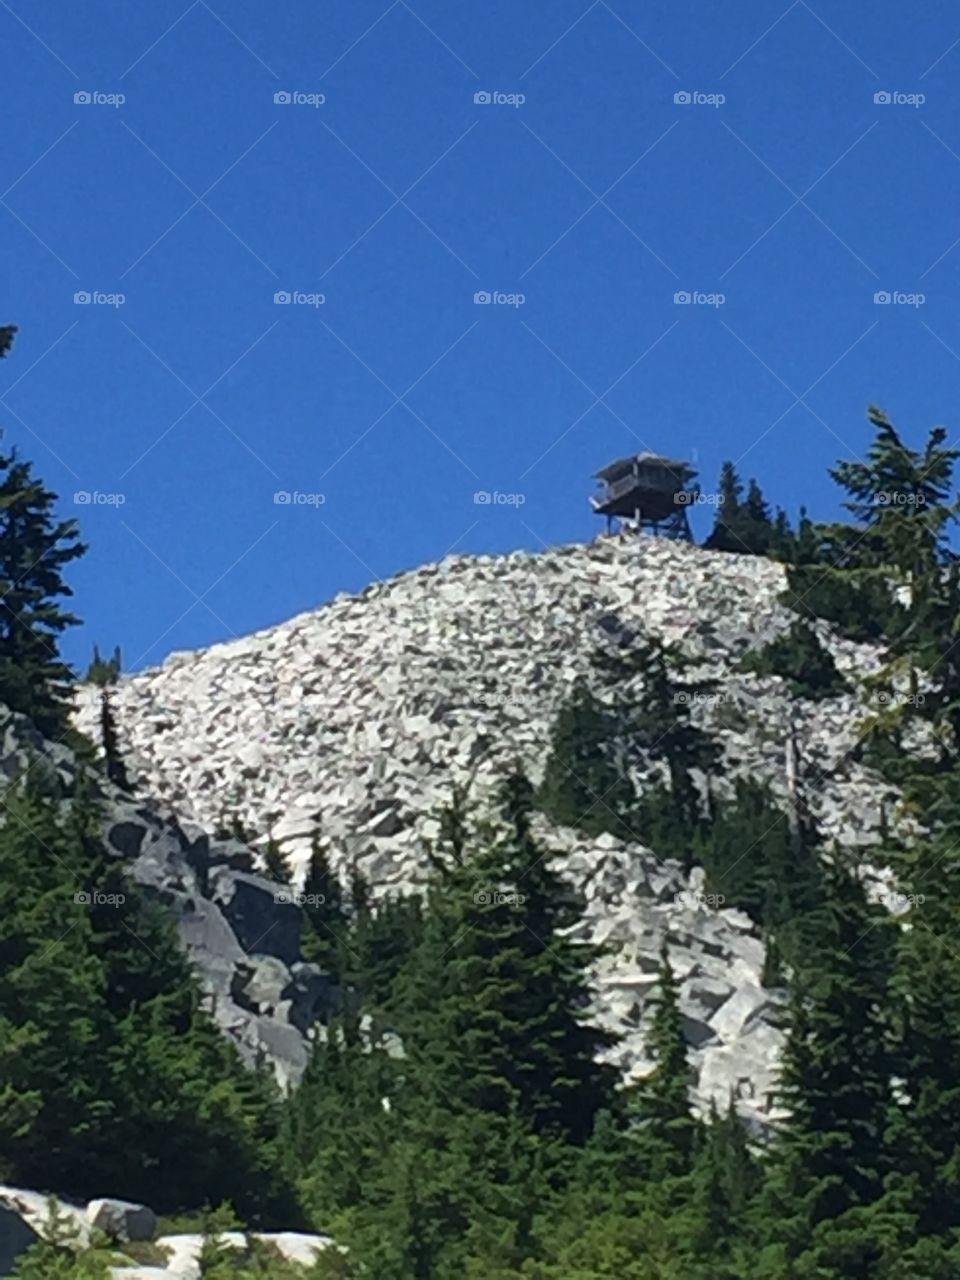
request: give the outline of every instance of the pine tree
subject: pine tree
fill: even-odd
[[[267,877],[280,884],[289,884],[292,880],[292,874],[286,859],[275,840],[271,837],[267,842],[264,851],[264,864]],[[240,824],[234,820],[231,833],[234,837],[246,843],[250,843],[245,833],[241,834]]]
[[[723,462],[718,488],[718,498],[717,511],[713,530],[703,545],[710,550],[741,552],[745,549],[733,531],[736,527],[741,508],[742,484],[732,461]]]
[[[399,1030],[421,1090],[438,1105],[516,1116],[535,1133],[557,1135],[579,1143],[588,1136],[595,1113],[611,1099],[610,1070],[595,1063],[596,1054],[609,1038],[586,1024],[580,1011],[587,1001],[586,967],[592,958],[589,947],[572,943],[565,934],[576,919],[576,908],[531,833],[532,790],[519,774],[505,784],[500,822],[474,832],[465,861],[441,858],[428,897],[423,939],[404,975],[397,1007]]]
[[[732,462],[725,462],[722,467],[718,490],[718,502],[714,528],[704,544],[707,549],[745,554],[767,555],[774,541],[775,529],[768,505],[756,480],[749,480],[746,499],[742,499],[742,484]]]
[[[117,786],[125,791],[129,791],[131,787],[119,746],[115,720],[113,714],[109,689],[105,686],[101,692],[101,708],[100,712],[101,740],[108,778]]]
[[[348,923],[339,880],[331,870],[318,838],[314,837],[311,847],[311,854],[302,891],[302,902],[306,927],[302,941],[302,952],[305,960],[321,965],[330,973],[339,975],[346,965],[345,949],[348,945],[347,940]]]
[[[690,1094],[691,1077],[677,984],[669,959],[668,947],[665,941],[661,951],[658,988],[651,998],[653,1013],[647,1040],[647,1052],[656,1064],[652,1072],[633,1088],[627,1105],[634,1127],[636,1157],[643,1177],[653,1182],[689,1174],[698,1136],[698,1125],[692,1113]]]
[[[659,767],[667,785],[648,784],[637,806],[632,824],[633,835],[663,856],[679,856],[690,866],[692,844],[697,828],[706,815],[710,796],[703,794],[703,784],[719,758],[718,748],[709,735],[694,722],[692,711],[699,701],[714,694],[714,681],[687,678],[691,663],[679,652],[650,638],[632,646],[598,651],[594,663],[611,690],[611,732],[624,773],[631,767],[643,772]]]
[[[595,835],[608,830],[623,840],[632,839],[631,821],[636,805],[635,791],[629,776],[612,758],[616,729],[614,718],[582,680],[577,680],[569,699],[560,709],[551,734],[551,745],[537,799],[539,807],[554,821]]]
[[[275,1143],[278,1114],[274,1085],[243,1069],[234,1049],[204,1012],[191,970],[159,908],[147,903],[101,840],[102,816],[81,780],[67,805],[43,793],[31,774],[24,788],[5,797],[9,820],[0,828],[0,910],[5,924],[0,944],[0,1177],[24,1186],[53,1186],[73,1195],[113,1194],[141,1199],[163,1210],[197,1207],[209,1198],[230,1199],[250,1215],[268,1217],[286,1203]]]
[[[112,685],[117,681],[122,670],[122,657],[120,647],[116,646],[110,659],[104,660],[100,654],[97,644],[93,648],[93,656],[83,681],[102,686]]]
[[[845,505],[858,521],[863,535],[858,555],[862,564],[866,556],[878,564],[897,568],[907,579],[927,571],[943,562],[949,525],[956,519],[956,502],[950,502],[952,471],[960,450],[945,447],[946,428],[933,428],[922,453],[907,446],[883,411],[871,405],[868,415],[876,434],[865,461],[841,461],[829,474],[849,495]]]
[[[763,1242],[758,1275],[868,1275],[867,1263],[881,1256],[879,1215],[868,1228],[866,1214],[879,1204],[892,1163],[886,1130],[891,1111],[891,1060],[888,1019],[888,987],[891,965],[888,919],[882,909],[867,907],[860,884],[837,864],[828,868],[823,908],[806,922],[806,947],[795,965],[788,1042],[783,1056],[780,1096],[790,1114],[778,1137],[768,1180],[758,1203],[757,1229]],[[837,1271],[811,1269],[827,1265],[840,1267]]]
[[[788,929],[821,903],[822,875],[815,847],[816,833],[805,829],[793,836],[787,816],[776,804],[768,787],[751,780],[737,779],[733,800],[719,807],[712,822],[700,832],[696,846],[697,861],[706,869],[708,891],[722,897],[725,906],[741,908],[768,931]]]
[[[903,860],[909,892],[910,910],[906,927],[900,931],[893,990],[897,1035],[897,1075],[902,1081],[902,1101],[895,1109],[895,1136],[907,1175],[901,1178],[917,1216],[919,1233],[940,1236],[960,1230],[960,1082],[956,1069],[960,1047],[960,960],[955,943],[960,915],[960,861],[957,857],[955,835],[951,833],[913,848]]]
[[[848,689],[847,683],[838,671],[831,653],[823,646],[814,630],[804,620],[798,620],[784,633],[760,649],[747,654],[741,662],[741,669],[761,675],[776,675],[788,681],[790,691],[794,696],[818,700],[837,696]]]
[[[60,600],[73,594],[62,578],[62,569],[87,550],[79,539],[75,520],[58,520],[54,513],[56,498],[33,474],[31,466],[14,452],[0,454],[0,701],[29,717],[44,736],[60,739],[67,727],[68,708],[67,699],[73,674],[58,652],[60,634],[78,620],[61,608]]]
[[[701,1145],[695,1156],[692,1173],[692,1216],[696,1237],[693,1243],[695,1253],[710,1265],[709,1280],[718,1280],[727,1273],[717,1261],[744,1233],[750,1206],[761,1185],[761,1171],[749,1148],[746,1131],[731,1096],[724,1116],[718,1113],[715,1103],[711,1103],[708,1121],[703,1128]]]

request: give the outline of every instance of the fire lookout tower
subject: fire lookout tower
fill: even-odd
[[[692,541],[686,508],[696,499],[698,490],[686,487],[698,473],[687,462],[670,459],[648,451],[637,455],[617,460],[598,471],[594,478],[601,484],[600,492],[591,498],[594,512],[606,516],[608,532],[615,517],[622,522],[630,521],[639,530],[648,530],[655,536]]]

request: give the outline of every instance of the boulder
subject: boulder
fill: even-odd
[[[239,1005],[256,1013],[272,1014],[287,997],[292,985],[292,973],[284,963],[271,955],[254,956],[236,966],[230,991],[233,998]]]
[[[20,1256],[40,1238],[38,1234],[23,1216],[0,1197],[0,1277],[10,1276]]]
[[[300,942],[302,914],[287,887],[259,875],[234,871],[227,867],[213,868],[210,879],[211,899],[220,908],[243,951],[274,956],[289,965],[301,959]]]
[[[141,1204],[108,1198],[89,1201],[86,1210],[86,1216],[91,1227],[104,1233],[112,1240],[123,1242],[152,1241],[156,1231],[156,1216],[151,1209]]]

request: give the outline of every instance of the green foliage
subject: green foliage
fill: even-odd
[[[116,646],[110,659],[103,659],[96,644],[94,645],[92,660],[84,676],[84,681],[103,687],[116,683],[122,671],[122,659],[120,645]]]
[[[690,1074],[677,984],[669,960],[665,942],[661,954],[658,988],[651,1000],[653,1013],[646,1048],[656,1065],[653,1071],[630,1091],[626,1105],[633,1128],[631,1133],[635,1159],[646,1180],[657,1182],[689,1173],[699,1128],[692,1114],[690,1099]]]
[[[348,924],[340,882],[330,868],[325,854],[316,838],[312,844],[310,860],[302,891],[302,898],[305,928],[301,947],[304,958],[308,961],[319,964],[331,973],[339,975],[348,967],[348,958],[345,953]]]
[[[0,452],[0,702],[30,718],[46,737],[61,738],[67,728],[68,698],[73,673],[59,655],[58,644],[62,632],[78,621],[61,607],[60,600],[73,594],[62,578],[62,569],[85,552],[85,547],[79,539],[75,520],[58,520],[53,509],[57,498],[34,475],[30,464],[13,452]]]
[[[202,1010],[196,983],[164,917],[124,878],[121,865],[100,843],[101,815],[80,789],[66,812],[29,779],[24,789],[6,794],[7,820],[0,830],[0,913],[5,923],[0,945],[0,1175],[6,1182],[144,1199],[161,1209],[201,1205],[213,1195],[231,1200],[247,1214],[266,1217],[285,1210],[274,1137],[279,1115],[271,1084],[242,1068],[231,1046]]]
[[[267,842],[264,851],[264,860],[266,875],[277,883],[290,884],[292,879],[292,874],[287,862],[276,842],[271,837]],[[229,835],[246,843],[252,843],[238,820],[235,819],[229,829]]]
[[[634,788],[628,776],[613,758],[616,730],[615,716],[597,698],[583,680],[577,680],[569,699],[560,709],[552,731],[550,749],[537,798],[539,807],[558,824],[575,827],[591,835],[608,831],[625,840],[631,839],[631,821],[636,803]]]
[[[747,497],[743,498],[743,487],[732,462],[725,462],[722,467],[718,490],[718,502],[714,528],[704,544],[707,549],[744,554],[765,555],[770,553],[776,541],[785,539],[785,530],[782,518],[775,527],[767,503],[757,482],[751,478],[748,486]]]
[[[109,688],[103,687],[101,694],[101,708],[100,712],[101,738],[107,775],[112,783],[125,791],[130,791],[130,783],[122,756],[120,752],[115,720],[113,714]]]
[[[798,926],[820,903],[823,891],[823,879],[813,831],[809,830],[809,822],[802,813],[793,832],[787,815],[777,806],[767,786],[751,780],[738,779],[733,800],[716,808],[713,820],[702,828],[695,847],[697,860],[706,870],[708,891],[720,897],[724,905],[744,910],[764,929],[768,937],[769,983],[776,986],[782,959],[789,958]]]
[[[795,696],[817,700],[837,696],[849,687],[836,668],[832,655],[824,648],[814,630],[802,621],[795,621],[785,633],[770,642],[761,649],[745,656],[741,663],[742,670],[762,675],[775,675],[787,680],[791,693]]]
[[[797,1275],[818,1275],[814,1267],[836,1257],[859,1269],[838,1274],[868,1274],[862,1268],[882,1255],[881,1245],[863,1228],[866,1212],[879,1204],[894,1163],[887,1132],[892,1106],[892,1061],[887,1010],[892,957],[889,916],[880,908],[868,908],[859,884],[850,873],[835,865],[828,868],[822,908],[804,920],[805,947],[795,955],[790,1033],[783,1061],[780,1096],[791,1115],[781,1132],[758,1205],[757,1226],[767,1257],[786,1269],[795,1264]],[[781,1274],[761,1268],[759,1274]]]

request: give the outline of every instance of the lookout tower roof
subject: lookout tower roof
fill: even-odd
[[[697,471],[685,461],[672,459],[649,451],[644,452],[613,461],[595,473],[594,478],[611,483],[629,474],[634,474],[636,469],[642,468],[646,471],[661,471],[669,474],[678,485],[682,485],[697,475]]]

